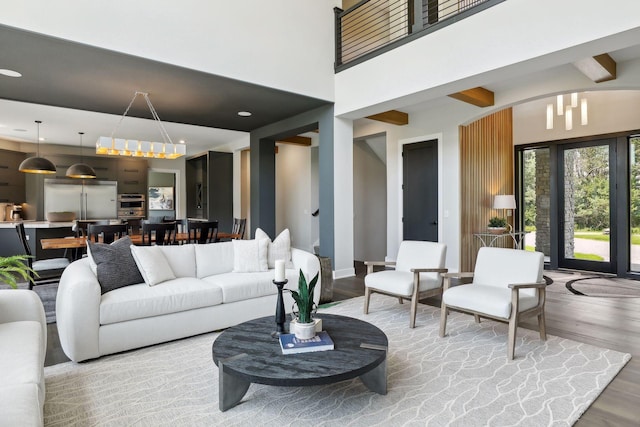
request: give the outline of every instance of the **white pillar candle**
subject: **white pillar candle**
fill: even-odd
[[[284,282],[285,278],[285,261],[283,260],[275,260],[275,281],[278,282]]]

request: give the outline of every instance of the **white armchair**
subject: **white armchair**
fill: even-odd
[[[440,337],[444,337],[446,332],[446,323],[449,309],[473,314],[478,323],[482,317],[509,323],[509,329],[507,355],[510,361],[514,358],[517,325],[521,316],[537,315],[541,340],[546,340],[544,309],[546,284],[542,277],[544,257],[542,253],[511,249],[483,247],[478,252],[474,273],[448,273],[444,275],[444,286],[441,309]],[[472,284],[450,287],[451,278],[473,277]]]
[[[365,300],[364,313],[368,315],[370,295],[374,292],[397,297],[402,305],[404,299],[411,299],[410,327],[414,329],[418,300],[421,298],[440,295],[442,291],[442,273],[448,272],[445,267],[446,245],[434,242],[416,241],[403,241],[400,245],[396,262],[378,262],[366,261],[367,271],[365,278]],[[373,267],[379,265],[395,265],[395,269],[373,272]]]

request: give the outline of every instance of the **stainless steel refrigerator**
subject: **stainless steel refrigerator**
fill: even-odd
[[[117,181],[90,181],[86,180],[82,182],[60,179],[44,179],[44,212],[75,212],[77,219],[85,220],[98,219],[117,219]]]

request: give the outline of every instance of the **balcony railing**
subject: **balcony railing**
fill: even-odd
[[[336,72],[361,62],[416,38],[424,35],[506,0],[363,0],[346,10],[335,8],[336,20]]]

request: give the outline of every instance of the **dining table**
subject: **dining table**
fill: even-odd
[[[87,237],[61,237],[59,238],[44,238],[40,240],[42,249],[76,249],[85,248],[87,245]],[[218,232],[217,237],[218,240],[223,239],[238,239],[241,235],[225,232]],[[142,245],[143,243],[142,234],[130,234],[129,237],[134,245]],[[176,233],[176,241],[183,244],[189,240],[189,233]]]

